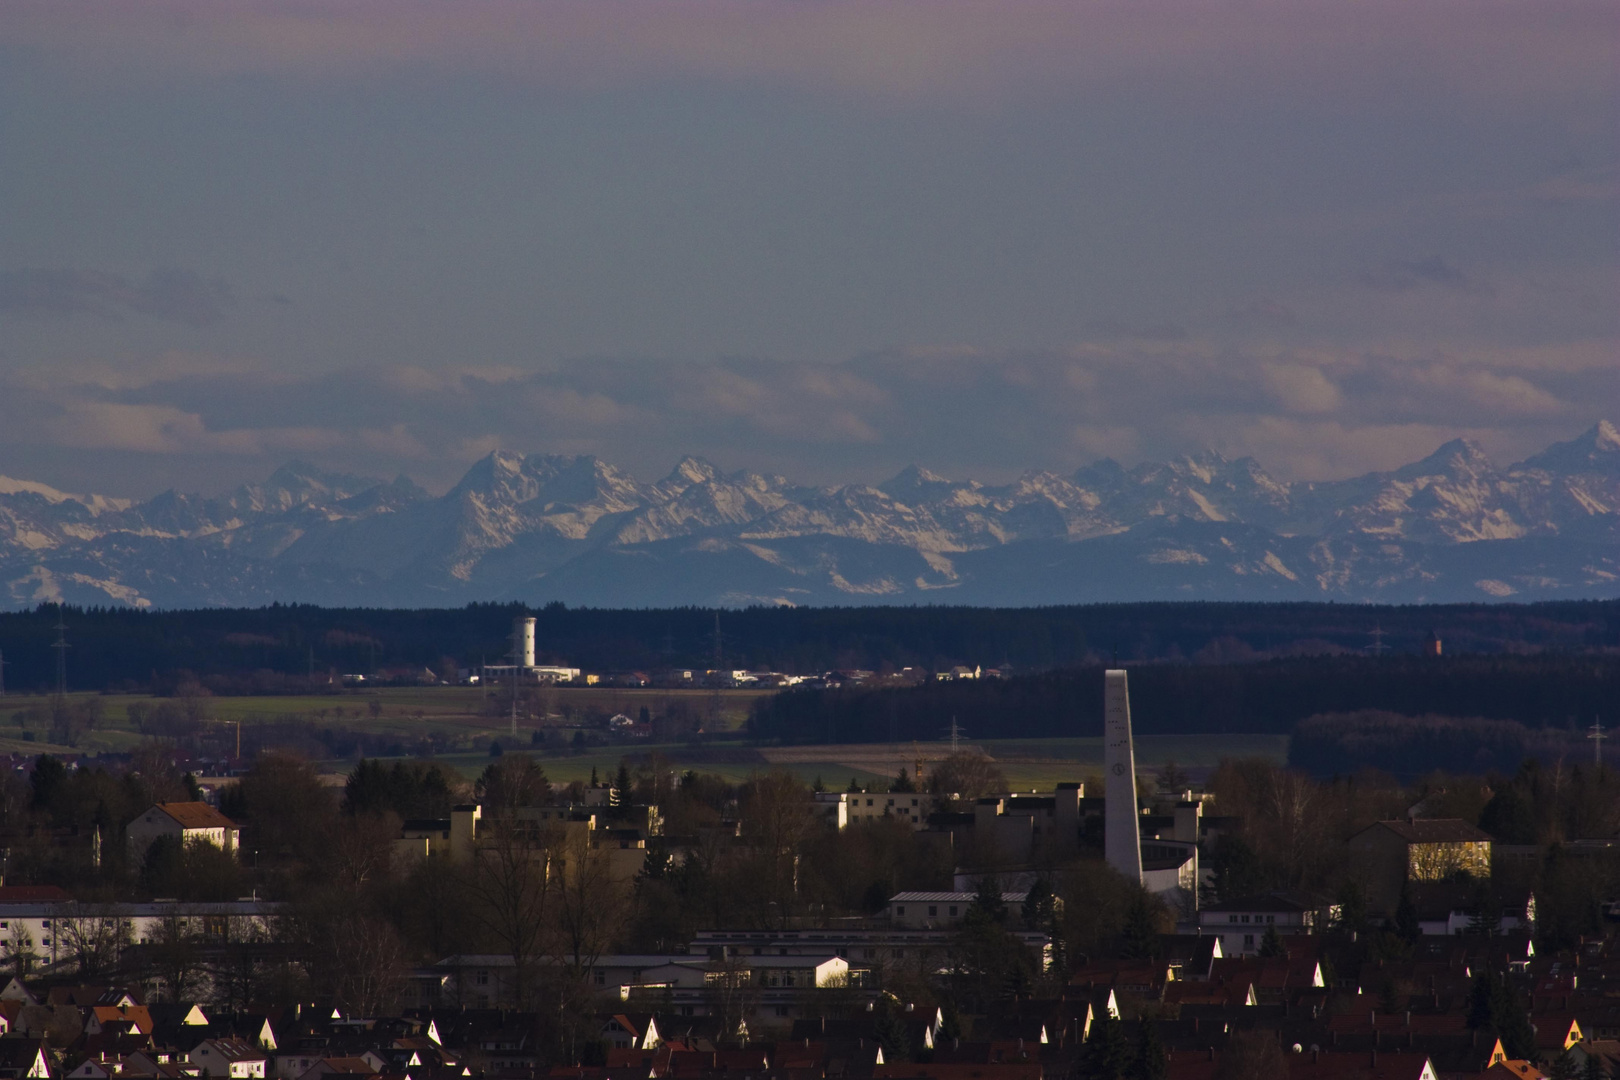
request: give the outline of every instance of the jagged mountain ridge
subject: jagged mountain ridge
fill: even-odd
[[[664,478],[648,484],[595,457],[494,452],[478,462],[443,496],[433,496],[402,476],[387,482],[290,463],[267,478],[213,499],[171,491],[141,503],[63,493],[42,484],[0,477],[0,606],[17,608],[44,601],[176,607],[296,601],[397,606],[444,605],[491,598],[607,605],[926,602],[1024,604],[1132,599],[1318,599],[1416,601],[1620,595],[1620,433],[1604,421],[1576,438],[1501,470],[1473,443],[1455,439],[1418,463],[1341,481],[1284,483],[1249,458],[1230,460],[1212,451],[1126,469],[1106,459],[1065,475],[1034,470],[1003,486],[949,480],[914,465],[876,486],[812,487],[749,471],[725,473],[699,458],[685,458]]]

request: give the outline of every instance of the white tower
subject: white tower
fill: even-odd
[[[1105,672],[1105,855],[1109,865],[1134,882],[1141,882],[1142,873],[1137,798],[1126,670],[1110,669]]]
[[[525,669],[535,668],[535,655],[536,617],[524,617],[514,620],[514,663]]]

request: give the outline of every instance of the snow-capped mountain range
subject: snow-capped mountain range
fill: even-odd
[[[1003,487],[951,480],[912,466],[879,486],[813,487],[750,472],[725,473],[693,457],[650,485],[595,457],[491,453],[440,497],[402,477],[387,483],[289,463],[266,480],[215,499],[169,492],[144,502],[63,493],[46,485],[0,476],[0,608],[23,608],[45,601],[171,607],[259,605],[273,601],[375,606],[440,606],[494,599],[604,606],[926,603],[1020,605],[1123,600],[1332,600],[1406,602],[1620,596],[1620,432],[1604,421],[1576,438],[1502,470],[1469,441],[1456,440],[1403,469],[1332,482],[1281,483],[1250,458],[1229,460],[1213,452],[1126,469],[1107,459],[1066,475],[1034,471]]]

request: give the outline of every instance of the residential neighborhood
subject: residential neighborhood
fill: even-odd
[[[1280,845],[1277,816],[1256,793],[1297,782],[1273,767],[1234,763],[1201,785],[1129,787],[1140,881],[1117,870],[1117,853],[1104,847],[1118,792],[1071,781],[1047,791],[1012,791],[990,761],[972,749],[902,770],[888,785],[809,788],[785,772],[763,774],[740,786],[655,762],[588,784],[548,782],[538,763],[518,753],[492,758],[477,784],[461,785],[431,765],[361,761],[335,799],[295,758],[263,756],[239,780],[191,787],[202,799],[165,797],[88,836],[65,825],[111,776],[35,762],[22,789],[43,795],[0,886],[0,936],[10,981],[0,990],[0,1078],[317,1080],[334,1074],[383,1080],[1089,1080],[1092,1077],[1607,1077],[1620,1064],[1620,952],[1605,916],[1582,929],[1568,921],[1570,884],[1606,873],[1611,847],[1499,843],[1496,810],[1477,817],[1483,825],[1430,812],[1451,806],[1439,791],[1369,790],[1345,825],[1311,824],[1319,849]],[[187,779],[125,774],[128,790],[185,794]]]

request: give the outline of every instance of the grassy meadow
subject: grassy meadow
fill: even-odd
[[[431,739],[435,758],[472,780],[489,763],[491,742],[535,755],[554,781],[586,780],[611,773],[625,756],[637,761],[658,754],[676,768],[715,773],[735,781],[774,767],[789,770],[808,783],[819,778],[829,789],[883,781],[922,760],[924,767],[951,752],[949,743],[750,747],[739,734],[754,698],[770,691],[724,689],[718,695],[719,725],[708,723],[717,701],[714,691],[604,688],[543,689],[535,708],[548,717],[519,718],[514,735],[510,717],[484,689],[473,687],[349,688],[327,696],[205,697],[188,703],[202,734],[220,747],[233,747],[238,725],[249,743],[255,726],[266,725],[275,732],[327,729],[420,748]],[[0,699],[0,753],[125,754],[152,736],[138,730],[130,715],[176,701],[144,695],[69,694],[68,706],[82,708],[93,699],[100,712],[93,727],[76,733],[76,746],[65,745],[51,723],[51,697],[11,695]],[[1101,737],[964,741],[994,758],[1015,790],[1050,790],[1058,781],[1099,781],[1102,757]],[[1135,741],[1139,772],[1153,772],[1169,761],[1196,777],[1226,757],[1287,758],[1287,736],[1228,735],[1220,736],[1141,736]],[[555,745],[558,733],[568,742],[586,713],[637,715],[643,706],[656,716],[676,707],[703,718],[712,735],[703,744],[630,742],[587,746]],[[322,771],[345,774],[352,766],[353,755],[320,760]],[[535,734],[551,730],[551,745],[535,745]]]

